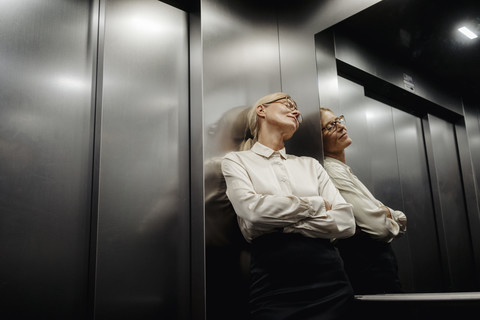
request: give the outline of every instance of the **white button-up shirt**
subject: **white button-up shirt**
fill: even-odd
[[[299,233],[307,237],[332,239],[352,236],[355,231],[355,223],[353,214],[352,205],[346,202],[330,180],[327,173],[318,161],[310,157],[299,157],[286,154],[285,149],[275,151],[257,142],[250,150],[230,153],[225,156],[222,162],[222,171],[226,181],[227,189],[226,193],[238,217],[239,226],[246,240],[250,242],[255,238],[264,234],[274,232]],[[326,210],[324,200],[331,204],[331,210]]]
[[[390,242],[395,238],[405,233],[407,223],[407,219],[404,213],[387,207],[392,217],[393,218],[389,218],[386,211],[380,207],[385,205],[375,198],[367,188],[353,173],[349,166],[340,161],[330,157],[325,157],[324,162],[324,166],[330,177],[346,201],[352,204],[356,221],[358,228],[367,233],[373,238],[386,242]]]

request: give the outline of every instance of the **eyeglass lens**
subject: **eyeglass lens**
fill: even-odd
[[[336,126],[339,124],[345,125],[346,122],[344,117],[345,116],[341,115],[334,121],[328,124],[325,128],[326,130],[335,132],[336,131],[338,127]]]
[[[267,104],[278,103],[282,104],[292,111],[298,110],[298,108],[295,102],[288,97],[284,97],[277,99],[270,102],[264,104]],[[299,111],[297,118],[298,123],[301,124],[303,120],[303,118],[300,112]],[[286,101],[281,101],[281,100],[285,100]]]

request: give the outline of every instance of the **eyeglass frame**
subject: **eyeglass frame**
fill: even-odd
[[[337,126],[338,124],[342,124],[344,127],[346,124],[346,120],[344,116],[345,115],[341,115],[334,120],[335,121],[329,122],[323,129],[322,127],[322,132],[325,130],[332,133],[337,131],[338,130]],[[327,128],[330,126],[330,129]],[[336,130],[333,130],[334,129]]]
[[[288,96],[283,97],[279,98],[278,98],[272,101],[261,104],[263,105],[275,103],[279,103],[283,105],[289,109],[291,111],[298,111],[298,116],[296,117],[298,124],[301,124],[303,121],[303,117],[301,113],[298,109],[298,107],[295,101]],[[288,104],[281,102],[278,100],[282,100],[284,99],[286,100]]]

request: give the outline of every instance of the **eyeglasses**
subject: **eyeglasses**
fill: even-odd
[[[332,133],[338,130],[337,125],[340,124],[344,126],[346,125],[346,121],[344,116],[342,115],[341,115],[333,121],[328,123],[323,129],[322,127],[322,133],[323,131],[323,130],[327,130],[327,131]]]
[[[282,97],[266,103],[263,103],[264,105],[269,104],[275,103],[279,103],[283,105],[293,112],[294,111],[298,111],[298,114],[296,118],[299,124],[300,124],[303,122],[303,118],[301,114],[298,110],[298,108],[296,102],[289,97]],[[286,100],[284,101],[279,101],[281,100]]]

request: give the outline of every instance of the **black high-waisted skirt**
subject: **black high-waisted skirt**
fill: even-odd
[[[251,251],[251,266],[250,307],[251,319],[262,320],[270,319],[274,320],[289,319],[301,320],[314,319],[328,320],[332,319],[346,319],[352,306],[353,298],[353,291],[344,271],[341,260],[336,250],[329,240],[309,238],[296,234],[273,233],[259,237],[252,242]]]
[[[355,294],[374,294],[397,293],[403,292],[401,284],[398,275],[398,269],[396,257],[390,243],[382,242],[371,238],[362,232],[350,238],[339,240],[336,245],[344,262],[344,266],[354,290]]]

